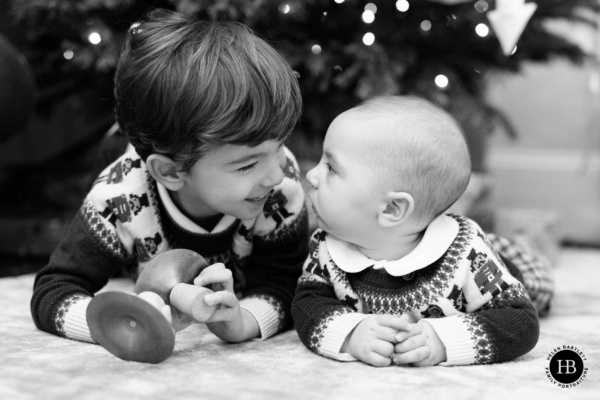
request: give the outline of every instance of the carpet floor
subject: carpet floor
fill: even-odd
[[[374,368],[358,362],[342,363],[320,357],[310,352],[302,345],[294,331],[284,332],[264,342],[252,341],[241,344],[226,344],[210,333],[203,325],[197,324],[177,333],[174,353],[163,363],[156,365],[122,361],[99,346],[60,338],[37,330],[31,319],[29,307],[34,274],[0,279],[0,399],[234,399],[467,399],[545,399],[600,399],[600,250],[562,249],[555,271],[556,295],[550,315],[541,321],[541,335],[538,344],[530,353],[510,362],[490,365],[422,368],[402,367]],[[546,375],[550,353],[564,346],[574,346],[585,355],[584,366],[588,368],[585,378],[576,387],[562,388],[551,382]],[[131,282],[116,278],[105,290],[132,290]]]

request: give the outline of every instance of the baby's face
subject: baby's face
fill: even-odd
[[[381,203],[381,189],[371,163],[365,160],[366,155],[364,144],[369,128],[368,121],[362,120],[356,116],[346,113],[335,119],[328,129],[324,142],[322,157],[318,165],[307,173],[307,179],[311,185],[307,194],[313,210],[316,214],[319,227],[338,238],[360,246],[367,246],[373,239],[373,233],[377,225],[377,213]]]

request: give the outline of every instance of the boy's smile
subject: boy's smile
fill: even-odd
[[[283,146],[281,142],[273,141],[267,141],[255,147],[235,145],[224,145],[210,151],[194,165],[185,178],[185,183],[181,190],[173,193],[178,199],[179,206],[183,208],[185,213],[195,218],[204,217],[221,213],[241,219],[251,219],[256,217],[261,213],[262,209],[274,187],[281,183],[284,177],[283,170],[286,160]]]
[[[274,190],[272,190],[267,193],[267,194],[260,196],[252,198],[247,198],[246,201],[256,205],[264,205],[269,196],[273,191]]]

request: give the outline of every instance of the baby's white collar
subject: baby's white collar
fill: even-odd
[[[209,232],[184,215],[175,204],[171,198],[166,188],[161,184],[157,182],[158,194],[167,212],[176,224],[190,232],[200,234],[216,233],[224,231],[234,222],[236,218],[228,215],[224,215],[216,226]]]
[[[378,261],[370,259],[360,252],[355,245],[340,240],[328,234],[325,239],[328,251],[331,258],[339,268],[348,273],[357,273],[369,267],[377,269],[384,268],[391,276],[402,276],[423,268],[438,260],[448,249],[456,237],[459,231],[459,224],[453,217],[442,215],[428,225],[420,242],[410,253],[398,260],[388,261],[384,260]]]

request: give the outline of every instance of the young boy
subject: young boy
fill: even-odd
[[[320,163],[306,175],[311,186],[307,193],[319,225],[311,239],[310,254],[304,266],[292,307],[292,313],[300,339],[311,350],[321,355],[343,361],[359,360],[375,366],[387,366],[393,363],[421,366],[487,363],[513,359],[531,350],[538,341],[539,327],[536,311],[523,285],[512,275],[477,224],[465,217],[443,214],[461,195],[469,182],[471,170],[469,154],[460,128],[448,114],[427,101],[412,97],[385,97],[370,100],[338,116],[327,131]]]
[[[210,264],[195,280],[196,284],[223,288],[205,297],[207,303],[220,306],[207,324],[208,328],[224,341],[238,342],[257,337],[264,339],[291,325],[290,306],[302,264],[308,253],[308,223],[297,165],[292,155],[283,145],[301,113],[301,98],[297,80],[289,66],[276,51],[240,23],[202,22],[158,9],[130,29],[117,68],[115,79],[116,114],[119,125],[133,147],[100,174],[75,218],[68,234],[36,277],[31,305],[33,318],[38,328],[68,338],[93,342],[86,320],[86,310],[91,298],[121,268],[137,273],[155,256],[170,249],[183,248],[199,252]]]

